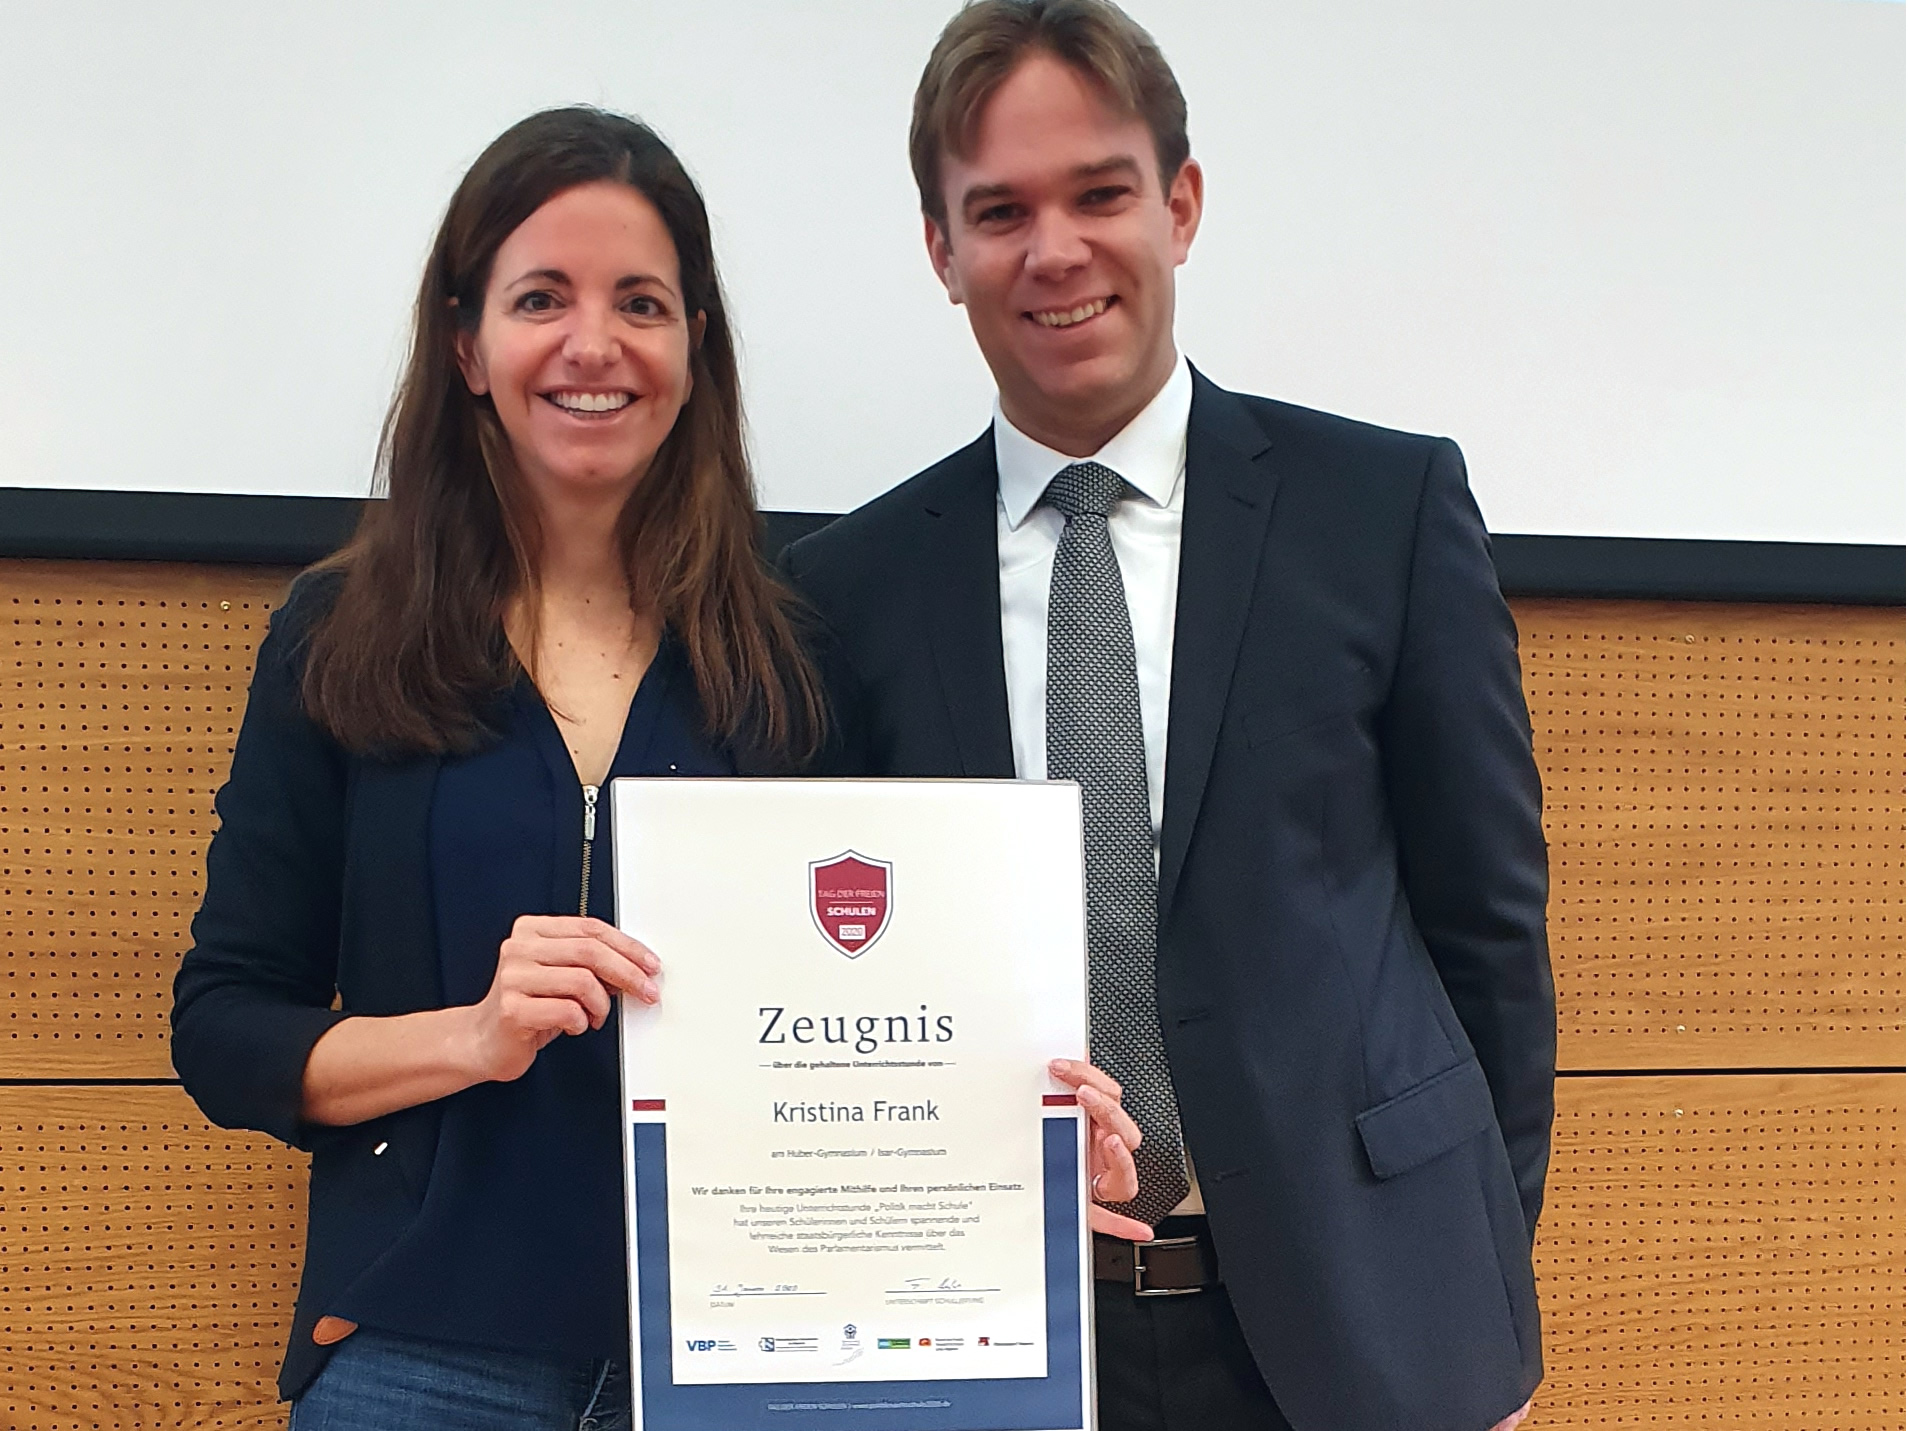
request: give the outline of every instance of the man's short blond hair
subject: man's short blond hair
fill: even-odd
[[[1093,81],[1116,110],[1145,121],[1153,137],[1163,190],[1169,187],[1190,153],[1185,102],[1173,72],[1152,37],[1111,0],[973,0],[948,23],[932,51],[915,93],[909,148],[923,213],[946,228],[947,212],[941,180],[942,154],[969,155],[987,102],[1025,57],[1034,50],[1049,53]]]

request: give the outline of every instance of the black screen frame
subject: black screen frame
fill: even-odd
[[[1668,539],[1500,533],[1491,539],[1501,587],[1507,596],[1560,596],[1671,600],[1900,605],[1905,601],[1903,545]],[[0,557],[307,566],[336,550],[351,535],[365,500],[352,498],[0,487]],[[770,511],[765,516],[764,547],[769,554],[834,519],[830,513]]]

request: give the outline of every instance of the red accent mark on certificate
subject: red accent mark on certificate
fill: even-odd
[[[632,1111],[651,1112],[665,1111],[665,1099],[632,1099],[631,1104]]]
[[[856,958],[882,935],[890,916],[892,863],[865,857],[850,849],[831,859],[811,863],[811,912],[820,933],[831,946],[850,959]]]
[[[1056,1107],[1077,1106],[1077,1096],[1072,1094],[1048,1093],[1043,1096],[1042,1100],[1043,1106]]]

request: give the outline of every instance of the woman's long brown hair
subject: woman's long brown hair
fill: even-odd
[[[369,503],[354,539],[323,566],[343,573],[335,603],[313,633],[302,686],[307,711],[349,749],[374,754],[469,751],[486,738],[485,710],[521,673],[502,626],[506,603],[521,597],[535,610],[537,516],[491,401],[471,395],[454,360],[458,326],[478,323],[494,257],[507,236],[547,200],[577,185],[606,180],[628,183],[657,208],[676,246],[687,316],[704,315],[704,330],[691,355],[692,394],[620,516],[619,533],[634,605],[658,612],[685,649],[712,736],[766,753],[799,758],[820,744],[824,708],[818,679],[797,638],[795,600],[770,574],[757,551],[760,522],[743,436],[736,358],[702,197],[674,154],[650,128],[624,116],[579,106],[540,112],[510,128],[486,149],[457,187],[432,248],[416,304],[412,350],[383,430],[376,479],[386,499]]]

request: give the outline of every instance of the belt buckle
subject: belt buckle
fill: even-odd
[[[1195,1236],[1155,1239],[1151,1242],[1133,1244],[1134,1250],[1133,1292],[1136,1297],[1154,1297],[1188,1295],[1205,1290],[1200,1286],[1163,1288],[1155,1288],[1144,1285],[1147,1268],[1142,1252],[1147,1247],[1169,1247],[1178,1248],[1196,1244],[1200,1240]]]

